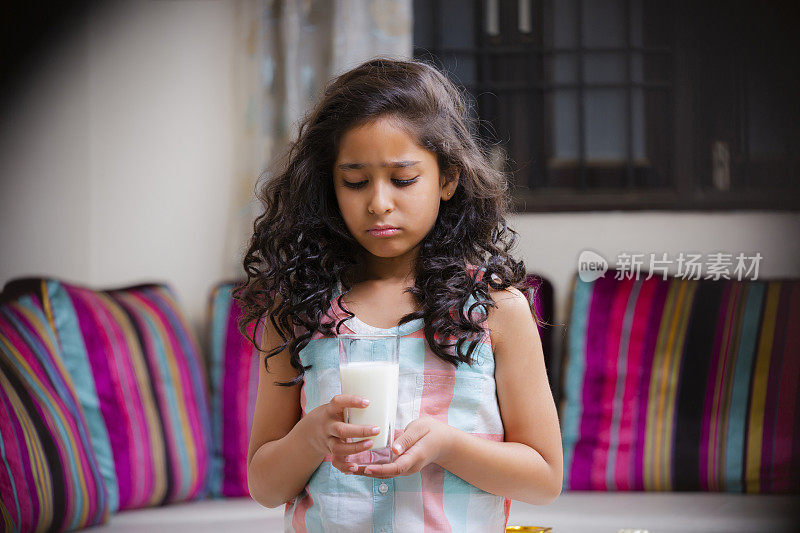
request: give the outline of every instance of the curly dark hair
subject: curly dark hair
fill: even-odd
[[[450,201],[442,202],[434,226],[419,245],[414,286],[404,290],[412,294],[420,309],[402,317],[399,325],[424,317],[424,337],[435,355],[448,362],[472,364],[472,354],[480,340],[489,307],[496,307],[488,288],[500,290],[513,286],[524,292],[525,265],[508,254],[519,236],[506,222],[511,203],[506,174],[490,165],[490,145],[470,133],[478,121],[470,116],[461,91],[431,63],[381,57],[369,60],[331,80],[316,106],[300,120],[296,141],[291,143],[278,172],[260,185],[257,193],[265,211],[254,221],[253,232],[243,263],[247,276],[232,292],[242,311],[237,327],[260,352],[267,352],[259,346],[254,327],[252,337],[246,331],[251,323],[268,317],[284,342],[267,353],[265,361],[289,347],[291,365],[299,372],[293,380],[277,384],[289,386],[302,382],[305,369],[299,355],[316,330],[331,336],[334,325],[326,320],[337,281],[344,289],[337,302],[352,288],[346,279],[349,272],[360,265],[363,249],[345,226],[333,188],[333,167],[343,133],[381,117],[396,119],[420,146],[435,154],[441,172],[454,166],[459,170],[459,185]],[[469,267],[486,269],[482,278],[472,275]],[[476,300],[465,314],[464,308],[471,295]],[[475,307],[481,307],[485,312],[473,317]],[[338,333],[344,318],[335,325]]]

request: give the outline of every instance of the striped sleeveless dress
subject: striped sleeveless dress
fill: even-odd
[[[331,465],[330,456],[326,456],[301,493],[286,504],[284,516],[285,532],[369,532],[376,533],[405,532],[505,532],[511,503],[508,499],[483,491],[435,464],[428,465],[417,473],[383,480],[357,475],[346,475]],[[503,441],[504,432],[497,399],[494,375],[494,359],[487,322],[483,323],[484,337],[473,353],[474,365],[461,364],[457,367],[440,359],[429,348],[423,336],[423,318],[387,329],[373,327],[352,316],[342,324],[338,332],[360,334],[393,333],[401,335],[399,361],[399,389],[395,437],[400,436],[409,422],[426,414],[459,429],[486,439]],[[329,401],[340,392],[338,341],[335,336],[323,336],[318,331],[300,353],[303,365],[314,365],[305,374],[301,390],[302,415]],[[338,283],[327,319],[337,322],[348,317],[336,300],[342,289]],[[471,296],[464,309],[465,313],[475,301]]]

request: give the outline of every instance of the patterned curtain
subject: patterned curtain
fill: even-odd
[[[241,276],[241,262],[252,228],[253,220],[261,211],[254,193],[257,180],[270,178],[266,171],[273,158],[281,154],[296,134],[298,121],[318,97],[328,80],[367,59],[379,55],[406,59],[412,56],[412,0],[237,0],[234,68],[236,145],[235,150],[236,186],[227,235],[226,276],[233,278]]]

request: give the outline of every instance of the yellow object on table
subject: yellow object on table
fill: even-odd
[[[552,533],[552,527],[534,526],[506,526],[506,533],[515,532],[540,533]]]

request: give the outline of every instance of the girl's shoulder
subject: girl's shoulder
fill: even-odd
[[[527,329],[528,321],[532,321],[533,317],[527,297],[516,287],[511,286],[503,290],[499,290],[489,286],[488,291],[496,306],[486,306],[485,311],[488,315],[485,323],[488,329],[492,346],[496,346],[504,341],[505,337],[513,335],[514,330],[522,327]],[[476,281],[481,281],[486,273],[486,268],[471,264],[467,264],[467,271]]]
[[[514,299],[516,303],[516,307],[519,307],[520,303],[524,303],[527,305],[527,299],[523,293],[515,287],[511,286],[503,290],[494,289],[494,288],[488,285],[488,291],[493,299],[499,298],[510,298]],[[478,281],[482,280],[486,272],[486,268],[471,264],[467,264],[467,271],[471,277]]]
[[[492,346],[496,349],[509,344],[513,345],[521,335],[529,335],[531,331],[538,335],[538,331],[534,321],[528,298],[519,290],[512,286],[500,291],[489,286],[489,292],[496,306],[489,308],[487,320]]]

